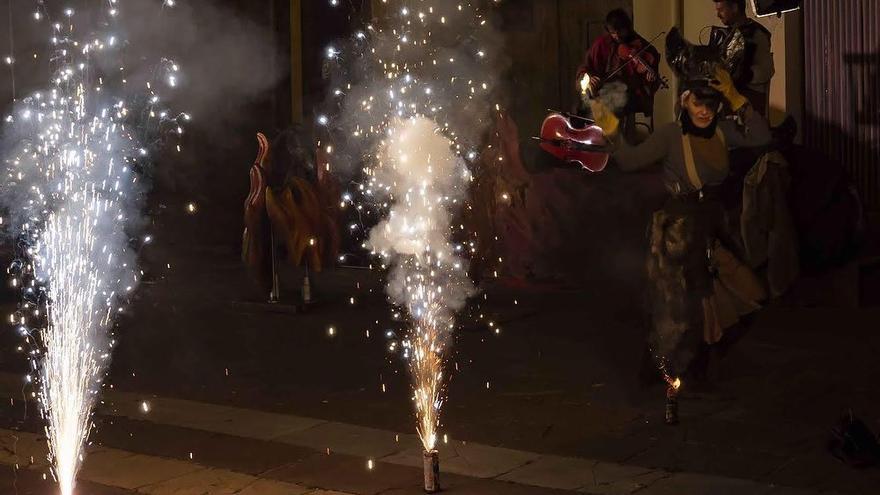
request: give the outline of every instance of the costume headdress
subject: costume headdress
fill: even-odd
[[[666,55],[668,64],[673,70],[678,80],[679,95],[691,94],[704,105],[716,108],[716,116],[711,126],[701,129],[694,126],[687,112],[680,112],[679,119],[682,125],[683,132],[703,137],[708,137],[714,134],[724,99],[723,95],[710,84],[715,79],[714,75],[717,67],[723,63],[722,55],[717,48],[713,46],[699,45],[691,43],[685,39],[677,28],[673,28],[666,37]]]
[[[666,37],[666,60],[678,79],[680,94],[689,91],[701,100],[722,101],[723,96],[709,84],[714,78],[715,67],[724,64],[721,54],[717,48],[712,46],[694,44],[685,39],[677,28],[673,28]]]

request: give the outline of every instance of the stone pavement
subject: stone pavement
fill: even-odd
[[[95,419],[96,428],[80,478],[86,483],[79,492],[93,494],[137,493],[159,495],[247,494],[251,495],[420,494],[421,472],[421,448],[415,436],[344,423],[175,399],[107,391]],[[751,481],[682,472],[674,473],[643,467],[509,449],[450,439],[441,445],[441,478],[445,493],[546,495],[572,493],[611,495],[640,493],[645,495],[706,494],[806,495],[814,492],[770,486]],[[51,488],[38,474],[47,472],[45,440],[33,404],[21,399],[21,378],[4,373],[0,377],[0,392],[11,399],[0,410],[4,429],[0,429],[0,464],[20,467],[16,474],[28,488],[16,493],[46,493]],[[0,484],[9,480],[8,470],[0,475]]]
[[[11,465],[0,464],[0,493],[7,495],[45,495],[57,493],[57,487],[50,477],[44,471],[29,469],[17,469]],[[77,495],[135,495],[133,491],[110,487],[96,483],[80,480]]]

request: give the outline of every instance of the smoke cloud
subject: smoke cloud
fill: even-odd
[[[613,81],[605,84],[600,88],[597,99],[603,103],[615,113],[621,112],[627,104],[628,97],[627,94],[627,88],[624,83],[617,81]]]
[[[329,120],[327,131],[333,138],[338,154],[346,158],[336,160],[336,172],[353,178],[361,172],[361,164],[370,162],[391,121],[397,117],[420,115],[433,120],[452,142],[454,150],[471,161],[485,140],[486,134],[494,124],[494,112],[505,91],[502,78],[511,63],[504,49],[505,37],[492,23],[488,12],[477,12],[473,6],[437,5],[430,8],[420,1],[399,10],[389,5],[389,16],[359,30],[348,40],[341,40],[327,50],[324,71],[328,89],[328,98],[324,106]],[[400,27],[394,27],[393,21],[400,21]]]
[[[136,92],[142,91],[146,82],[155,78],[155,55],[159,54],[172,60],[183,69],[176,82],[179,88],[172,101],[187,109],[196,119],[200,128],[226,125],[249,102],[263,95],[285,75],[290,61],[282,56],[266,8],[246,10],[244,5],[234,10],[216,0],[196,0],[176,2],[173,8],[160,9],[154,0],[128,0],[123,5],[121,29],[127,40],[124,50],[128,83]]]
[[[405,260],[395,262],[388,279],[387,292],[392,301],[403,306],[409,306],[411,293],[408,289],[413,263],[419,263],[437,268],[437,276],[444,277],[437,285],[442,287],[439,301],[448,316],[462,308],[475,289],[462,268],[466,263],[450,240],[451,208],[462,205],[471,176],[462,159],[454,153],[452,142],[442,134],[433,121],[424,117],[413,117],[408,119],[396,118],[390,128],[389,137],[379,149],[379,160],[383,164],[376,169],[381,198],[390,200],[392,205],[387,217],[370,231],[368,243],[372,250],[387,259],[402,256]]]

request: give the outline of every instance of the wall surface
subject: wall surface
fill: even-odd
[[[806,59],[811,69],[806,88],[806,132],[810,145],[845,167],[859,191],[863,205],[872,215],[876,227],[880,208],[880,173],[877,168],[880,161],[880,36],[880,3],[875,0],[838,0],[834,5],[813,1],[805,3],[805,25]]]
[[[669,31],[671,27],[679,24],[676,1],[654,0],[633,0],[635,30],[649,40],[660,33]],[[670,89],[660,89],[655,98],[655,119],[657,123],[667,122],[673,119],[674,108],[675,78],[672,71],[666,63],[665,35],[653,43],[660,52],[663,60],[660,65],[660,74],[669,80]]]

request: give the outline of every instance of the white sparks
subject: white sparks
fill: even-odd
[[[6,117],[6,123],[15,126],[15,132],[27,137],[12,149],[3,151],[8,175],[2,188],[6,208],[14,214],[6,221],[26,245],[26,258],[17,260],[12,282],[20,288],[27,315],[37,319],[29,323],[22,312],[13,321],[29,345],[37,344],[31,354],[39,388],[37,396],[47,422],[46,431],[53,470],[62,495],[72,495],[90,432],[92,410],[97,400],[113,344],[109,332],[115,315],[122,311],[124,300],[135,287],[138,272],[127,231],[129,219],[139,217],[139,181],[132,167],[148,150],[139,148],[133,129],[145,123],[128,120],[128,105],[115,97],[123,88],[105,85],[105,75],[91,66],[117,67],[101,59],[105,44],[114,45],[116,38],[108,32],[96,32],[85,40],[75,38],[76,12],[70,8],[62,10],[65,20],[40,29],[52,29],[50,88],[18,101],[15,115],[21,118]],[[148,402],[139,404],[144,414],[150,410]],[[33,12],[34,20],[43,19],[41,12]],[[15,61],[8,55],[7,65]]]

